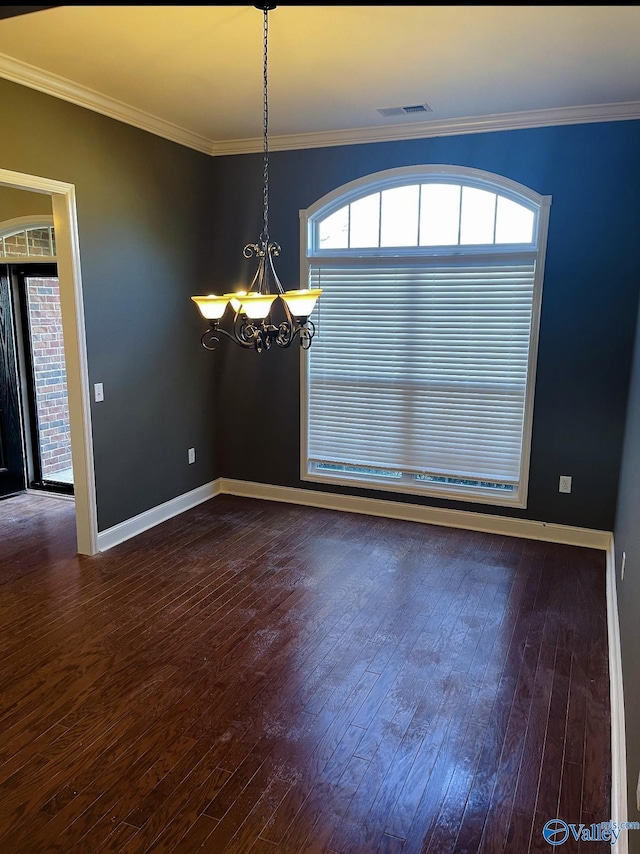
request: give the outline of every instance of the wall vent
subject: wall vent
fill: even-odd
[[[427,103],[422,104],[377,109],[377,112],[384,117],[390,117],[406,115],[413,115],[418,114],[431,113],[432,110]]]

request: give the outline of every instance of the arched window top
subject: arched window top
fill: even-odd
[[[512,248],[537,247],[539,211],[550,200],[502,176],[463,167],[447,166],[427,167],[423,166],[388,170],[351,183],[324,197],[306,212],[309,230],[308,245],[311,255],[336,254],[380,254],[415,251],[420,254],[442,251],[461,252],[480,249],[498,252]]]
[[[56,259],[56,252],[55,235],[52,217],[42,216],[25,216],[0,223],[0,258],[11,259],[23,259],[28,258],[34,261],[50,261]]]

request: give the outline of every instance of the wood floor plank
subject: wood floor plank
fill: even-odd
[[[0,850],[16,854],[189,854],[198,851],[214,854],[523,854],[546,849],[541,826],[554,814],[588,824],[609,817],[611,759],[604,554],[595,550],[221,495],[94,558],[76,556],[73,504],[41,496],[19,496],[0,503]]]
[[[192,852],[201,851],[206,841],[217,825],[217,821],[204,815],[199,815],[188,830],[179,840],[171,850],[183,854],[192,854]]]

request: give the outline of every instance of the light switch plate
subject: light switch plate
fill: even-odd
[[[100,402],[104,400],[103,383],[95,383],[94,386],[94,398],[96,402]]]

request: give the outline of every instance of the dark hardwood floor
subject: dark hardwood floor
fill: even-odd
[[[413,854],[550,852],[541,829],[551,817],[588,824],[610,819],[610,726],[604,552],[234,497],[218,497],[95,558],[76,556],[73,503],[31,495],[0,501],[0,851],[4,854],[128,854],[197,851],[236,854]],[[610,852],[607,844],[569,840],[559,851]]]

